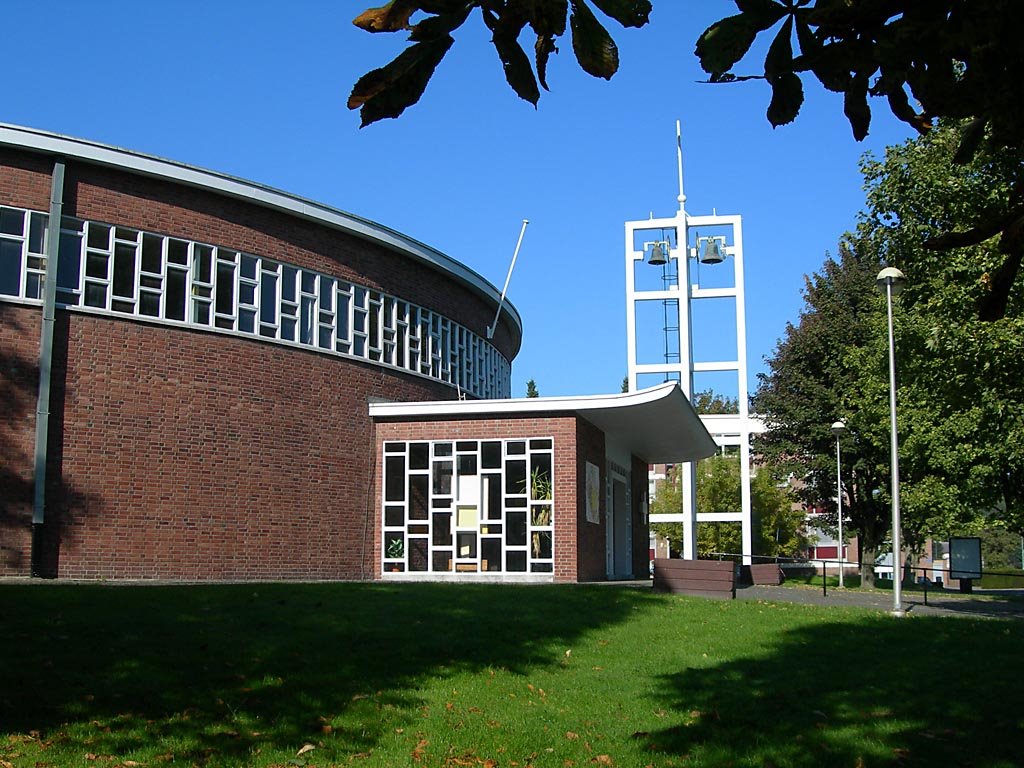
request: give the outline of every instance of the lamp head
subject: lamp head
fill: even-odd
[[[894,267],[886,267],[879,272],[875,281],[880,291],[885,292],[887,286],[890,286],[892,294],[896,294],[900,292],[906,283],[906,277],[900,270]]]
[[[831,429],[832,433],[837,437],[845,433],[846,429],[847,429],[845,424],[842,420],[837,420],[832,424]]]

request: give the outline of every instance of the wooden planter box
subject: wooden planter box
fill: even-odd
[[[783,579],[783,574],[781,568],[775,563],[765,563],[761,564],[752,564],[750,567],[751,577],[754,585],[771,585],[776,586],[781,584]]]
[[[735,567],[731,561],[692,560],[657,558],[654,561],[654,575],[653,586],[655,590],[721,599],[735,599]]]

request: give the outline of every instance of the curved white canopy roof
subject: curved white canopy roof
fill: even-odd
[[[488,400],[373,403],[368,408],[373,419],[394,419],[429,418],[438,420],[471,416],[494,417],[517,415],[574,413],[588,420],[637,457],[649,463],[661,463],[691,461],[709,456],[716,452],[718,447],[676,382],[670,382],[638,392],[608,395],[565,397],[549,397]]]

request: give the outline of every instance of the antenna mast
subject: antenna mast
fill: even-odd
[[[486,333],[488,341],[493,338],[500,315],[503,304],[517,258],[525,233],[528,224],[528,220],[524,219],[508,272],[504,286],[502,290],[497,311],[493,323],[487,329]]]

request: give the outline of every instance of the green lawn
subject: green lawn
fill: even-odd
[[[890,616],[862,611],[740,601],[708,601],[608,586],[396,585],[362,584],[157,587],[0,584],[0,768],[15,766],[375,766],[795,766],[1019,766],[1024,742],[1024,625],[1019,621]]]

